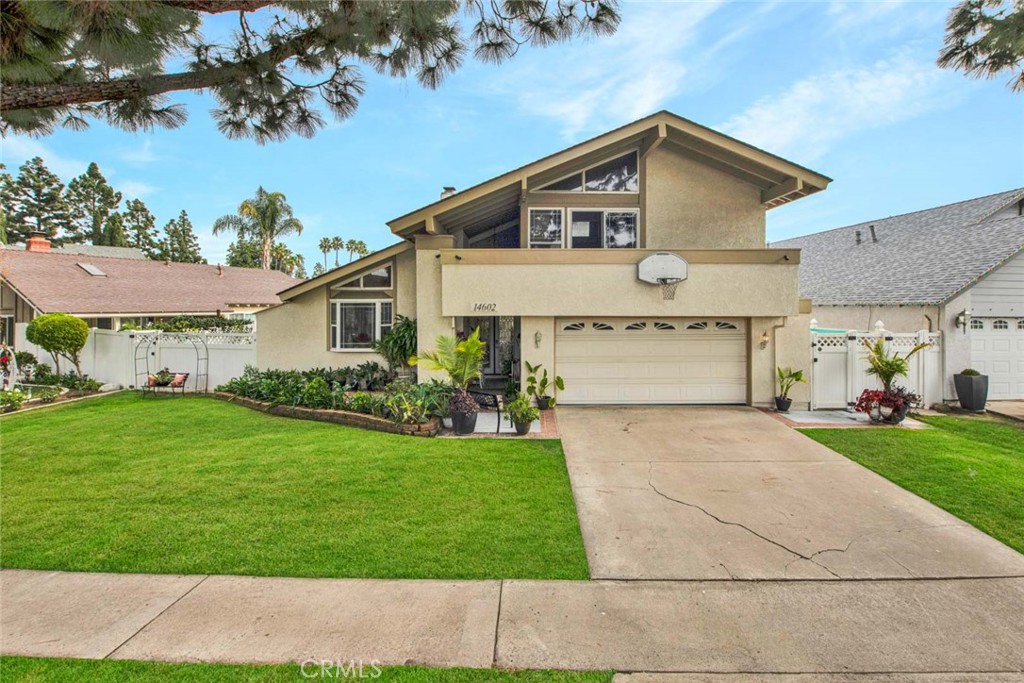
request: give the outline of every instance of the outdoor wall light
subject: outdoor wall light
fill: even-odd
[[[955,326],[962,328],[964,334],[966,334],[972,316],[970,311],[965,309],[958,314],[955,319]]]
[[[762,350],[766,348],[770,341],[770,337],[766,329],[760,337],[760,347]]]
[[[542,334],[540,331],[536,331],[534,337],[535,348],[540,348],[541,343],[542,339]]]

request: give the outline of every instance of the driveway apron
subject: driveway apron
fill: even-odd
[[[558,421],[593,579],[723,580],[976,578],[1024,575],[1024,556],[955,517],[756,410],[742,407],[559,407]]]

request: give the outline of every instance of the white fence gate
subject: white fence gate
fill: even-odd
[[[942,401],[942,364],[941,333],[920,332],[899,334],[881,330],[872,332],[820,333],[812,332],[813,365],[812,374],[812,409],[831,409],[842,408],[851,410],[864,389],[880,389],[881,385],[876,378],[867,374],[868,362],[864,339],[873,344],[881,335],[889,352],[895,351],[904,355],[920,342],[931,344],[909,360],[910,370],[908,377],[900,379],[896,382],[922,397],[925,407]]]
[[[186,372],[191,374],[185,388],[190,391],[203,390],[197,375],[197,354],[190,337],[203,340],[208,358],[198,372],[206,372],[205,386],[210,390],[234,377],[241,375],[246,365],[256,365],[255,335],[250,333],[199,332],[186,334],[151,332],[118,332],[92,328],[81,356],[83,373],[101,382],[117,384],[132,389],[144,380],[147,367],[144,359],[136,368],[136,350],[143,339],[155,339],[156,343],[149,348],[148,371],[154,373],[165,367],[174,372]],[[41,363],[52,365],[49,353],[29,343],[22,336],[18,341],[17,349],[31,351]],[[61,369],[65,372],[71,368],[67,360],[62,360]]]

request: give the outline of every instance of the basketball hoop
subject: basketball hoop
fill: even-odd
[[[656,252],[641,260],[637,265],[637,278],[642,282],[660,286],[663,300],[673,300],[679,283],[687,278],[688,270],[688,263],[677,254],[669,252]]]
[[[658,283],[661,288],[662,296],[663,300],[674,300],[676,290],[678,283],[682,280],[675,278],[659,278]]]

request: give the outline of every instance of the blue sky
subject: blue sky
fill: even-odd
[[[11,168],[38,154],[66,181],[96,160],[113,185],[129,197],[143,197],[161,224],[187,209],[210,263],[222,262],[230,237],[210,235],[214,219],[233,210],[259,186],[284,192],[307,229],[286,241],[312,264],[321,258],[316,245],[323,235],[362,239],[374,249],[394,242],[384,222],[435,200],[444,184],[463,188],[660,109],[666,109],[786,157],[836,179],[828,191],[768,212],[768,237],[774,240],[1024,186],[1024,98],[1011,93],[1003,80],[977,81],[934,66],[950,2],[626,2],[622,6],[623,22],[617,35],[541,49],[525,49],[513,60],[497,67],[470,61],[436,92],[364,70],[368,89],[355,116],[307,140],[295,138],[265,146],[222,138],[208,114],[213,99],[186,93],[174,97],[189,106],[190,120],[183,128],[131,134],[95,122],[86,132],[61,131],[44,138],[9,137],[2,142],[3,161]]]

